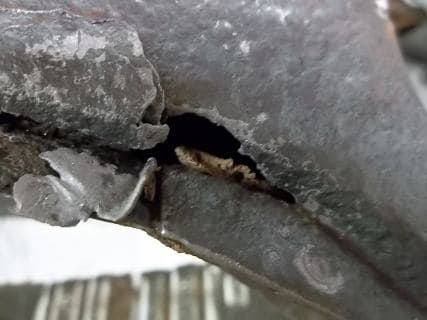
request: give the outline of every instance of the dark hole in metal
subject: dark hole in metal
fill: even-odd
[[[158,144],[155,148],[141,152],[141,154],[146,154],[156,157],[160,163],[167,164],[177,164],[178,160],[175,154],[174,149],[179,146],[183,146],[203,151],[223,159],[229,158],[233,159],[236,164],[243,164],[247,166],[255,172],[257,172],[256,163],[249,157],[239,153],[240,143],[235,137],[222,126],[216,124],[203,117],[190,113],[186,113],[182,115],[171,117],[165,122],[170,127],[170,132],[168,138],[164,143]]]
[[[141,151],[134,151],[138,157],[146,158],[151,157],[155,157],[158,161],[160,165],[167,165],[178,164],[179,162],[175,153],[175,148],[179,146],[183,146],[205,152],[220,158],[226,159],[231,158],[235,164],[240,164],[245,165],[255,172],[259,179],[264,179],[257,166],[254,160],[248,156],[239,153],[239,149],[241,144],[227,129],[220,125],[216,124],[201,116],[191,113],[186,113],[178,116],[169,117],[166,122],[170,129],[169,135],[166,141],[149,150]],[[287,191],[272,186],[268,188],[268,193],[274,197],[285,201],[291,204],[295,204],[295,198]]]

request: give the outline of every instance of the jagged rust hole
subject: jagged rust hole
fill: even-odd
[[[150,156],[154,156],[158,160],[159,164],[170,165],[179,163],[174,150],[179,146],[183,146],[206,152],[217,157],[226,159],[231,158],[237,164],[242,164],[248,166],[259,178],[263,179],[262,175],[257,168],[255,161],[248,156],[240,154],[238,150],[242,144],[224,127],[214,123],[204,117],[191,113],[186,113],[178,116],[170,117],[166,122],[170,129],[170,133],[166,141],[149,150],[143,151],[136,151],[138,157],[146,158]],[[288,192],[278,188],[272,187],[269,191],[270,195],[285,201],[291,204],[295,204],[295,198]]]
[[[185,114],[168,118],[166,122],[170,129],[169,135],[166,141],[149,150],[143,151],[142,153],[156,157],[160,163],[167,164],[173,164],[178,163],[174,150],[177,146],[183,146],[203,151],[221,158],[232,158],[236,163],[246,165],[253,171],[257,172],[256,163],[249,157],[239,153],[240,143],[235,137],[222,126],[218,125],[203,117],[190,113]]]

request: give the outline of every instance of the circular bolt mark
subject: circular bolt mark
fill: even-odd
[[[329,294],[335,294],[341,289],[344,283],[344,279],[341,273],[335,268],[330,260],[323,257],[317,256],[312,253],[314,246],[312,245],[306,245],[297,253],[294,260],[294,264],[310,285],[311,285],[320,291]]]

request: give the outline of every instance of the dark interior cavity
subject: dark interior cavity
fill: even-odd
[[[178,163],[174,150],[177,146],[184,146],[206,152],[220,158],[232,158],[236,164],[243,164],[249,167],[253,171],[257,172],[256,163],[250,157],[243,155],[238,152],[241,144],[233,135],[222,126],[216,124],[205,118],[192,113],[186,113],[178,116],[170,117],[166,122],[170,129],[169,135],[167,139],[164,143],[158,144],[155,148],[140,152],[142,154],[146,153],[157,158],[160,163],[165,164],[174,164]]]
[[[169,117],[166,122],[170,129],[169,135],[166,141],[149,150],[141,151],[133,151],[141,158],[155,157],[160,165],[170,165],[179,163],[174,150],[179,146],[183,146],[203,151],[220,158],[226,159],[231,158],[235,164],[242,164],[247,166],[256,174],[259,179],[264,179],[257,166],[254,160],[248,156],[238,153],[241,143],[223,126],[216,124],[205,118],[196,114],[190,113],[185,113],[178,116]],[[295,199],[288,191],[271,186],[267,192],[274,197],[285,201],[291,204],[295,204]]]

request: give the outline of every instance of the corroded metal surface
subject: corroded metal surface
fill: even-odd
[[[150,62],[146,59],[136,30],[125,24],[85,19],[79,16],[74,16],[63,10],[29,11],[0,9],[1,50],[0,63],[0,92],[1,110],[12,114],[26,116],[38,122],[54,124],[58,127],[77,130],[101,140],[103,144],[123,148],[150,148],[165,139],[168,132],[167,127],[158,124],[164,108],[163,93],[158,83],[159,79]],[[155,124],[145,123],[148,117]]]
[[[270,279],[262,284],[270,289],[279,284],[278,292],[289,289],[302,299],[323,306],[334,316],[352,319],[404,318],[423,317],[416,308],[427,308],[427,249],[426,189],[427,173],[427,113],[412,91],[396,44],[383,19],[376,14],[373,2],[363,0],[329,1],[320,5],[317,1],[304,1],[303,5],[288,1],[232,1],[214,0],[202,2],[194,0],[170,1],[119,1],[95,0],[44,1],[36,4],[32,1],[1,0],[2,14],[29,24],[36,15],[52,20],[51,13],[29,12],[24,10],[53,10],[55,18],[63,10],[74,18],[63,17],[50,23],[60,30],[69,22],[75,35],[77,29],[103,34],[113,26],[107,21],[114,20],[122,34],[135,29],[142,45],[146,56],[138,59],[152,76],[149,88],[161,90],[154,79],[158,73],[167,101],[166,114],[195,113],[225,127],[241,144],[240,152],[252,158],[260,172],[272,186],[290,192],[297,202],[292,209],[269,196],[265,203],[290,216],[303,214],[309,225],[295,224],[295,248],[288,247],[292,242],[281,242],[276,215],[264,217],[261,208],[250,216],[255,216],[257,223],[245,220],[247,212],[235,205],[211,213],[217,219],[207,224],[208,219],[189,219],[225,202],[232,188],[228,180],[215,190],[205,187],[214,180],[197,178],[191,173],[182,174],[166,171],[156,205],[134,219],[134,223],[175,246],[182,246],[231,269],[245,273],[240,264],[244,262],[252,280]],[[111,146],[124,139],[119,147],[152,141],[152,145],[163,140],[143,132],[140,139],[129,141],[128,123],[134,129],[135,119],[143,119],[146,109],[135,108],[135,114],[124,113],[126,125],[100,121],[93,113],[85,123],[79,120],[82,105],[77,104],[72,117],[37,103],[31,109],[19,104],[6,103],[1,109],[55,124],[73,124],[72,129],[82,130],[91,123],[89,134]],[[321,245],[323,255],[341,258],[341,275],[317,255],[312,243]],[[81,95],[95,110],[102,111],[104,106],[87,95]],[[247,190],[234,200],[257,198],[256,193]],[[215,229],[215,221],[222,221],[220,213],[233,219]],[[259,264],[264,254],[272,258],[270,268]],[[268,250],[262,244],[280,242],[280,249]],[[94,67],[95,56],[84,55],[89,66]],[[30,78],[30,96],[39,92]],[[52,27],[49,23],[35,29],[36,34]],[[120,37],[118,45],[128,49],[129,42]],[[364,307],[352,304],[352,292]],[[154,124],[164,135],[167,130],[166,125]],[[216,259],[228,251],[229,260]],[[112,118],[123,115],[117,109]],[[160,100],[151,95],[150,103]],[[174,220],[175,214],[181,212],[180,219]],[[260,233],[252,236],[251,229]],[[201,207],[196,200],[204,200]],[[174,191],[168,193],[171,183]]]
[[[81,221],[85,221],[95,212],[100,218],[112,221],[116,221],[125,217],[131,213],[142,196],[144,188],[152,178],[157,168],[156,159],[150,158],[140,172],[138,179],[130,174],[124,174],[116,173],[116,167],[109,164],[101,165],[95,157],[85,152],[79,153],[67,148],[60,148],[53,151],[48,151],[40,154],[40,158],[47,161],[52,169],[58,173],[60,178],[51,175],[43,176],[37,176],[30,174],[23,175],[13,186],[13,196],[17,204],[16,213],[20,215],[36,219],[52,225],[65,226],[75,225]]]

